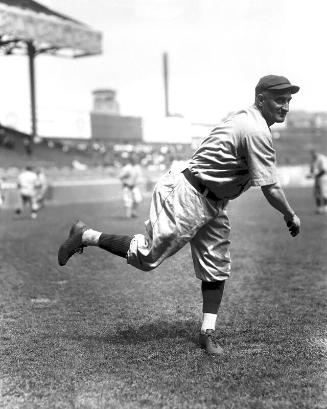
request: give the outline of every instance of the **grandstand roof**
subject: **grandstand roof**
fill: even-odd
[[[26,42],[32,42],[37,53],[47,53],[75,57],[99,54],[101,53],[101,32],[95,30],[83,23],[65,15],[48,8],[37,2],[32,0],[0,0],[0,52],[6,55],[11,54],[27,54]]]
[[[0,55],[24,54],[29,56],[31,100],[31,142],[37,134],[35,79],[34,60],[37,55],[43,53],[72,57],[80,57],[101,54],[101,43],[102,37],[101,32],[95,30],[85,24],[67,16],[50,9],[33,0],[0,0]]]

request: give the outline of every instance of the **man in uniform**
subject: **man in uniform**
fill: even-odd
[[[41,168],[37,168],[35,171],[37,177],[35,186],[36,192],[36,202],[39,210],[44,207],[45,203],[45,199],[48,186],[47,180],[46,176],[44,172]]]
[[[0,211],[3,207],[5,202],[5,197],[4,182],[3,178],[0,175]]]
[[[151,203],[149,219],[146,223],[146,233],[132,236],[108,234],[93,230],[80,221],[72,225],[68,237],[59,248],[58,257],[59,265],[65,265],[73,254],[80,252],[87,246],[96,246],[126,259],[128,263],[144,271],[152,270],[183,247],[186,243],[190,243],[196,277],[202,281],[203,316],[199,339],[199,343],[209,354],[219,354],[223,352],[214,335],[217,314],[222,298],[225,280],[230,276],[229,232],[230,228],[226,208],[228,201],[236,198],[252,186],[260,186],[265,197],[271,206],[282,214],[292,236],[296,236],[300,230],[300,221],[287,200],[276,175],[275,158],[270,125],[284,121],[289,109],[289,104],[293,94],[299,91],[299,87],[291,84],[286,77],[269,75],[260,79],[255,89],[255,102],[253,106],[232,114],[225,119],[206,137],[189,162],[183,169],[170,171],[161,177],[155,186]]]
[[[36,219],[37,216],[38,206],[36,198],[36,192],[37,176],[35,172],[31,166],[27,166],[18,176],[17,185],[20,195],[21,202],[14,212],[18,215],[22,213],[24,209],[28,208],[32,219]]]
[[[321,153],[316,152],[315,150],[311,150],[311,171],[309,177],[314,177],[314,192],[313,192],[316,205],[316,210],[318,214],[322,214],[327,213],[327,156]]]
[[[138,207],[142,200],[142,196],[140,186],[142,179],[142,174],[140,166],[136,162],[135,155],[128,156],[127,163],[123,167],[120,176],[119,176],[122,183],[123,195],[123,200],[126,212],[126,218],[132,218],[137,217],[137,211]]]

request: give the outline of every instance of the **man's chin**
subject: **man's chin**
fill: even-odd
[[[287,116],[279,116],[275,118],[275,122],[277,123],[281,123],[285,121],[286,117]]]

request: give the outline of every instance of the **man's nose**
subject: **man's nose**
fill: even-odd
[[[289,103],[284,103],[282,107],[283,111],[288,112],[289,110]]]

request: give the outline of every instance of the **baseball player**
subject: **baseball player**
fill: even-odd
[[[142,200],[142,196],[140,188],[140,184],[142,180],[142,174],[140,166],[136,162],[134,157],[130,156],[127,161],[127,163],[123,167],[120,175],[120,179],[122,183],[123,193],[123,198],[124,204],[126,211],[126,218],[132,218],[137,217],[137,209]]]
[[[0,177],[0,211],[3,207],[5,202],[4,184],[4,181],[2,177]]]
[[[35,186],[36,195],[35,199],[37,204],[38,210],[39,210],[44,207],[45,203],[45,199],[48,186],[48,184],[46,176],[43,170],[39,168],[35,170],[36,176],[37,176]]]
[[[27,165],[25,169],[18,176],[17,185],[20,195],[21,201],[20,205],[16,208],[15,213],[19,216],[25,208],[29,208],[31,218],[34,219],[37,217],[38,206],[36,198],[36,192],[37,176],[32,167]]]
[[[309,177],[314,177],[314,190],[313,192],[317,210],[316,210],[318,214],[322,214],[327,213],[327,156],[323,154],[319,153],[312,149],[311,154],[311,164],[310,168],[311,171]]]
[[[222,121],[203,141],[186,166],[179,170],[169,171],[159,179],[154,189],[145,234],[125,235],[106,234],[90,228],[80,221],[73,224],[68,237],[61,245],[58,252],[58,261],[61,266],[65,265],[71,256],[82,251],[85,246],[96,246],[126,259],[128,263],[139,269],[147,271],[155,268],[167,258],[173,255],[187,243],[190,243],[196,277],[200,279],[203,299],[203,318],[198,343],[210,354],[219,354],[223,352],[215,336],[216,320],[223,293],[225,280],[230,276],[230,227],[226,208],[229,201],[235,199],[252,186],[259,186],[270,205],[281,213],[292,237],[300,232],[300,220],[288,202],[276,175],[275,156],[270,128],[271,124],[283,122],[288,112],[292,95],[300,89],[283,76],[269,75],[260,79],[255,89],[255,103],[248,108],[235,112]]]

